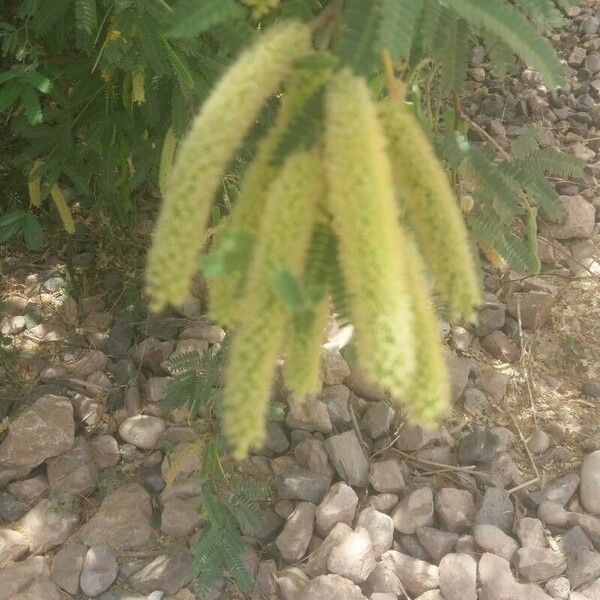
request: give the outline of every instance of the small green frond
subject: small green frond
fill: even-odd
[[[202,528],[198,543],[190,549],[193,557],[192,570],[193,574],[197,576],[202,571],[206,570],[206,567],[209,563],[209,557],[213,550],[220,542],[220,534],[218,529],[210,524]]]
[[[546,32],[564,25],[565,19],[552,0],[515,0],[515,3],[533,24],[538,29]]]
[[[242,18],[244,9],[234,0],[180,0],[176,5],[169,22],[167,33],[167,37],[176,38],[192,38],[228,20]]]
[[[242,558],[243,553],[245,549],[242,540],[238,533],[227,530],[223,532],[221,545],[226,566],[230,574],[242,592],[250,592],[253,584],[252,580]]]
[[[389,50],[395,63],[408,56],[424,4],[423,0],[382,0],[381,11],[375,50],[377,54],[385,49]]]
[[[194,371],[186,371],[169,381],[166,386],[165,395],[161,402],[161,408],[166,409],[181,407],[187,405],[194,393],[195,388],[197,384],[198,376]]]
[[[190,351],[179,354],[168,362],[168,368],[171,373],[176,374],[185,371],[200,369],[204,363],[202,355],[196,350],[192,350]]]
[[[444,95],[460,94],[463,89],[468,67],[469,49],[470,42],[469,29],[465,21],[459,18],[454,18],[445,24],[446,28],[445,42],[443,48],[439,49],[439,59],[441,63],[440,69],[441,73],[440,82],[440,89]]]
[[[445,4],[456,12],[470,24],[477,29],[483,29],[491,32],[506,44],[519,56],[537,70],[548,85],[559,86],[564,83],[564,70],[551,44],[544,38],[536,34],[527,21],[513,6],[503,0],[496,0],[492,2],[483,2],[479,0],[445,0]]]
[[[477,207],[469,214],[467,221],[474,235],[488,243],[504,258],[514,271],[521,273],[535,272],[537,265],[536,257],[531,254],[528,248],[518,236],[508,227],[499,222],[491,211]]]
[[[552,176],[564,178],[577,178],[582,176],[584,164],[581,160],[573,155],[569,154],[553,149],[540,149],[531,154],[527,159],[527,164],[532,168]]]
[[[88,53],[92,50],[98,26],[96,7],[96,0],[75,0],[75,24],[77,47],[81,50]]]
[[[381,0],[347,0],[343,11],[340,30],[340,38],[336,44],[335,51],[345,65],[351,66],[358,73],[369,73],[378,59],[375,55],[376,43],[379,28],[381,8]]]

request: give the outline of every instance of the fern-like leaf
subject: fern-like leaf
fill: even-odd
[[[98,27],[96,7],[96,0],[75,0],[75,23],[77,47],[81,50],[89,53],[93,46],[97,28]]]
[[[454,17],[444,24],[446,29],[445,42],[443,48],[438,49],[441,68],[440,89],[445,94],[460,94],[463,89],[468,66],[469,46],[470,42],[469,35],[469,29],[466,23],[463,19]]]
[[[390,51],[392,58],[395,62],[408,56],[416,29],[423,9],[424,0],[382,0],[381,12],[376,43],[376,52],[386,49]]]
[[[491,32],[510,47],[515,53],[537,70],[549,86],[560,86],[564,80],[564,71],[553,48],[547,40],[536,34],[527,21],[513,6],[503,0],[496,0],[492,2],[483,2],[479,0],[445,0],[445,4],[454,10],[471,25],[477,29],[483,29]]]

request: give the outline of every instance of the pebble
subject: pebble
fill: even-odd
[[[184,538],[190,535],[198,528],[202,521],[199,511],[200,507],[200,498],[177,498],[175,497],[165,501],[161,515],[160,528],[162,533],[173,538]]]
[[[385,402],[374,402],[370,403],[362,419],[362,427],[370,437],[374,440],[387,433],[397,412]]]
[[[374,555],[377,559],[385,552],[391,549],[393,544],[394,528],[393,521],[389,515],[378,511],[373,508],[367,507],[361,511],[356,522],[356,527],[362,527],[367,530],[372,542]]]
[[[439,573],[440,589],[445,600],[477,600],[477,563],[473,557],[468,554],[455,553],[457,554],[448,554],[441,559],[439,566]]]
[[[580,476],[573,472],[561,476],[553,480],[537,491],[530,494],[529,496],[532,501],[538,505],[545,501],[550,501],[564,506],[568,502],[575,492],[580,483]]]
[[[600,514],[600,449],[585,456],[582,465],[580,473],[581,480],[580,485],[580,496],[581,502],[585,510],[592,514]]]
[[[563,555],[548,548],[530,548],[520,548],[515,555],[515,566],[519,574],[527,581],[535,583],[548,580],[548,579],[560,576],[566,569],[566,560]]]
[[[435,562],[439,562],[445,555],[453,551],[458,541],[459,536],[455,533],[447,532],[431,527],[420,527],[416,532],[417,538],[429,555]]]
[[[316,517],[317,531],[322,535],[327,535],[334,525],[340,522],[350,524],[353,522],[358,502],[358,497],[355,491],[344,482],[339,482],[334,484],[326,495],[316,511]]]
[[[563,506],[557,503],[548,501],[542,501],[538,507],[538,518],[545,524],[557,527],[565,527],[569,520],[569,513],[565,510]]]
[[[439,588],[440,579],[438,567],[429,563],[398,552],[394,550],[390,550],[382,555],[382,560],[388,562],[397,576],[403,584],[407,592],[416,597],[429,591]]]
[[[474,529],[474,538],[476,542],[485,552],[489,552],[501,557],[510,562],[513,556],[519,547],[518,543],[499,528],[495,526],[486,524],[479,524]]]
[[[277,581],[283,600],[297,600],[301,598],[304,591],[310,582],[311,581],[308,575],[302,570],[296,567],[292,567],[282,571],[278,576]]]
[[[400,462],[396,460],[388,460],[371,463],[369,467],[369,476],[368,481],[375,491],[385,494],[389,493],[394,494],[402,494],[405,490],[405,483]]]
[[[22,518],[19,530],[27,538],[31,554],[43,554],[63,544],[76,530],[79,524],[79,515],[66,509],[61,509],[47,499],[42,499]]]
[[[17,531],[5,528],[0,528],[0,569],[10,563],[22,558],[29,551],[29,545],[25,537]]]
[[[587,395],[591,397],[596,398],[600,397],[600,380],[595,380],[589,379],[584,382],[582,388],[582,392]]]
[[[577,588],[582,585],[600,577],[600,553],[596,552],[592,543],[580,526],[574,526],[563,535],[559,542],[559,549],[567,560],[565,575],[569,580],[573,588]]]
[[[50,572],[50,578],[61,588],[69,594],[75,595],[79,588],[79,582],[80,576],[88,550],[85,545],[78,543],[72,543],[62,547],[55,555],[52,561]]]
[[[392,515],[395,529],[401,533],[406,534],[414,534],[419,527],[428,526],[433,522],[434,505],[433,496],[431,489],[427,487],[423,487],[407,494],[400,502]]]
[[[313,432],[319,432],[325,434],[331,433],[333,428],[327,407],[325,403],[317,398],[310,398],[303,400],[299,400],[290,396],[288,399],[289,410],[286,416],[285,423],[291,429],[298,429]]]
[[[571,589],[569,580],[565,577],[557,577],[546,582],[544,587],[546,591],[551,596],[556,600],[569,600],[570,592]]]
[[[449,532],[462,533],[468,530],[472,523],[475,515],[475,506],[472,494],[468,491],[455,488],[442,488],[437,493],[435,499],[435,511],[442,527]]]
[[[87,552],[83,565],[80,578],[80,586],[83,593],[93,597],[97,596],[108,589],[115,580],[118,573],[118,566],[115,553],[109,546],[96,546],[90,548]]]
[[[325,445],[331,461],[339,476],[350,485],[358,487],[366,487],[368,481],[369,469],[369,464],[356,434],[355,430],[350,430],[341,434],[331,436],[326,440]]]
[[[136,415],[125,420],[119,427],[119,435],[125,441],[143,450],[151,450],[155,448],[166,428],[165,422],[161,419],[157,417],[145,415]]]
[[[496,487],[490,487],[485,490],[480,506],[475,518],[475,524],[486,524],[493,525],[501,529],[507,533],[511,531],[513,526],[515,512],[510,495],[506,490]]]
[[[542,430],[538,429],[533,431],[527,443],[528,447],[533,454],[543,454],[549,448],[550,444],[550,439],[547,433]]]
[[[330,572],[346,578],[355,583],[360,583],[364,582],[375,567],[376,562],[371,539],[367,530],[363,527],[358,526],[354,531],[346,536],[336,545],[332,548],[327,561],[327,566]]]
[[[398,503],[398,496],[395,494],[383,493],[385,494],[377,494],[369,497],[369,504],[377,510],[387,513],[393,509]]]
[[[298,600],[366,600],[359,587],[352,583],[352,581],[338,575],[332,574],[317,577],[310,582],[298,596],[288,596],[289,599],[294,598]]]
[[[276,539],[276,544],[283,558],[289,562],[295,562],[300,560],[305,554],[312,536],[314,525],[316,508],[314,504],[307,502],[299,502],[294,511],[288,518],[282,531]]]
[[[300,466],[308,470],[331,478],[334,474],[335,470],[329,459],[324,441],[313,438],[309,438],[298,442],[294,448],[294,456]]]
[[[322,353],[321,362],[321,378],[325,386],[326,385],[339,385],[343,383],[350,374],[351,372],[350,368],[347,362],[341,355],[337,349],[327,349]]]
[[[293,466],[283,469],[276,479],[276,487],[280,499],[297,500],[302,500],[310,502],[317,505],[321,502],[330,488],[331,478],[302,468]]]
[[[85,439],[77,437],[73,448],[60,456],[49,460],[47,464],[47,475],[50,488],[65,492],[85,496],[90,495],[95,489],[98,483],[98,470],[89,446]]]
[[[458,461],[460,465],[480,465],[484,466],[488,465],[499,455],[502,450],[502,441],[499,436],[490,430],[477,430],[466,435],[460,440],[458,450]]]
[[[306,563],[305,570],[308,575],[312,577],[327,574],[327,563],[331,550],[342,542],[346,537],[352,533],[351,527],[344,523],[338,523],[331,531],[316,550],[310,554]]]
[[[519,540],[522,547],[527,548],[545,548],[547,545],[546,539],[544,535],[544,529],[542,521],[540,519],[529,517],[524,517],[517,520],[515,530],[516,535]]]

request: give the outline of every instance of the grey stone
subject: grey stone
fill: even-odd
[[[548,548],[529,548],[520,548],[515,555],[515,566],[519,574],[527,581],[535,583],[545,581],[551,578],[560,576],[566,569],[566,560],[563,555]]]
[[[561,196],[560,198],[566,210],[566,215],[562,222],[558,224],[549,224],[548,228],[553,237],[559,240],[575,238],[589,238],[592,236],[595,222],[595,210],[592,204],[580,196]]]
[[[269,451],[276,454],[280,454],[286,451],[290,444],[286,434],[282,426],[278,423],[269,423],[267,427],[267,434],[264,446],[264,450]]]
[[[166,428],[165,421],[157,417],[146,415],[136,415],[125,420],[119,427],[119,435],[125,441],[143,450],[151,450],[155,448]]]
[[[276,479],[276,486],[278,494],[281,499],[298,500],[304,500],[316,504],[320,503],[329,489],[331,478],[299,467],[288,467],[279,474]]]
[[[467,554],[455,553],[457,554],[448,554],[441,559],[439,566],[439,573],[440,589],[445,600],[477,600],[477,563],[473,557]]]
[[[336,385],[334,386],[328,386],[324,387],[319,397],[324,402],[327,407],[332,425],[338,430],[344,430],[351,421],[351,415],[349,409],[349,404],[350,392],[349,388],[343,385]]]
[[[271,507],[266,507],[262,508],[259,508],[256,515],[257,528],[249,528],[245,525],[241,526],[242,533],[247,536],[251,537],[253,536],[263,543],[271,539],[274,534],[282,527],[283,523],[282,519]]]
[[[20,524],[20,530],[29,542],[29,549],[32,554],[43,554],[65,542],[77,529],[79,522],[79,516],[56,507],[47,499],[41,499],[23,518]]]
[[[200,503],[198,498],[188,498],[184,499],[175,497],[165,501],[161,517],[160,529],[164,534],[174,538],[182,538],[191,535],[193,531],[197,529],[202,521],[199,511],[200,507]]]
[[[356,522],[356,527],[362,527],[367,530],[372,542],[375,558],[379,558],[384,552],[392,548],[394,531],[393,521],[389,515],[378,511],[373,508],[367,507],[361,511]]]
[[[405,483],[400,463],[397,460],[391,459],[382,461],[371,463],[369,469],[369,476],[368,480],[374,490],[380,493],[388,493],[399,494],[405,492]]]
[[[384,402],[374,402],[369,404],[362,420],[362,426],[368,435],[374,440],[387,433],[395,417],[396,411]]]
[[[0,446],[0,489],[11,481],[24,477],[35,467],[47,459],[61,454],[70,450],[74,443],[74,436],[75,424],[73,418],[73,408],[69,399],[51,394],[47,394],[36,401],[34,405],[19,416],[9,427],[8,433]]]
[[[23,480],[13,482],[9,484],[7,490],[14,498],[22,503],[26,503],[30,505],[40,498],[48,489],[48,483],[46,478],[43,474],[38,476]]]
[[[137,376],[137,369],[133,360],[129,358],[123,358],[109,365],[109,371],[119,383],[126,384],[134,380]]]
[[[17,531],[0,527],[0,569],[10,563],[16,561],[24,556],[29,549],[29,545],[25,537]]]
[[[407,494],[400,502],[392,515],[395,529],[401,533],[408,534],[414,534],[419,527],[430,525],[433,521],[434,506],[431,488],[423,487]]]
[[[501,557],[510,562],[513,556],[519,547],[518,543],[499,528],[495,526],[487,524],[479,524],[474,529],[474,538],[476,542],[485,552],[489,552]]]
[[[598,20],[595,16],[589,15],[582,19],[580,24],[581,32],[586,35],[591,35],[597,33],[600,24]]]
[[[169,550],[169,555],[160,555],[129,578],[130,585],[138,592],[148,593],[157,590],[161,590],[170,594],[175,594],[182,588],[188,585],[192,579],[192,556],[188,549],[182,547]]]
[[[572,587],[576,588],[597,578],[600,577],[600,553],[595,551],[592,543],[579,526],[575,526],[568,530],[559,543],[559,549],[567,559],[567,564],[565,574],[571,583]]]
[[[397,594],[391,593],[379,593],[377,592],[370,595],[369,600],[397,600],[398,597]]]
[[[394,494],[385,493],[383,494],[378,494],[368,497],[369,505],[378,510],[382,512],[388,513],[397,505],[398,501],[398,496]]]
[[[600,381],[588,379],[583,383],[582,390],[583,393],[591,397],[600,397]]]
[[[108,589],[116,579],[118,572],[118,566],[115,553],[109,546],[95,546],[88,549],[86,554],[80,578],[80,586],[82,591],[89,596],[95,597]]]
[[[354,532],[347,535],[336,545],[332,548],[327,561],[327,566],[330,572],[339,575],[348,579],[355,583],[360,583],[364,582],[375,567],[376,562],[371,539],[367,530],[362,527],[357,527]]]
[[[550,439],[547,433],[540,429],[535,429],[532,433],[528,440],[527,444],[531,452],[535,454],[542,454],[549,448],[550,444]]]
[[[401,553],[393,550],[390,550],[382,555],[382,560],[388,563],[409,594],[416,596],[435,589],[439,587],[439,570],[437,566]]]
[[[481,347],[493,357],[498,360],[510,363],[514,362],[520,358],[520,350],[508,337],[503,331],[498,330],[493,332],[481,339]]]
[[[420,527],[416,532],[417,537],[420,542],[434,561],[439,563],[442,558],[453,551],[458,541],[459,536],[455,533],[447,532],[431,527]]]
[[[431,559],[429,554],[420,542],[415,534],[402,534],[398,536],[399,546],[393,548],[400,551],[401,550],[413,557],[425,561],[430,561]]]
[[[118,464],[120,457],[118,444],[115,438],[109,435],[99,435],[90,439],[88,444],[94,461],[98,470],[103,470]]]
[[[542,521],[540,519],[528,517],[521,517],[516,523],[515,532],[523,548],[544,548],[548,546],[544,534],[544,529]]]
[[[440,428],[429,428],[416,424],[411,424],[403,427],[399,434],[395,445],[400,450],[404,452],[415,452],[439,442],[442,438]]]
[[[285,424],[291,429],[299,429],[311,432],[319,432],[325,434],[332,432],[332,426],[327,407],[324,402],[316,398],[297,399],[291,396],[288,399],[289,410],[286,416]]]
[[[544,587],[546,591],[553,599],[558,600],[569,600],[570,592],[570,584],[569,580],[565,577],[559,577],[550,580],[545,583]]]
[[[27,501],[22,501],[18,500],[11,494],[4,491],[0,491],[0,520],[11,523],[20,519],[29,509],[29,505]]]
[[[268,598],[270,594],[272,594],[276,584],[278,571],[276,562],[271,559],[267,560],[262,560],[259,565],[255,585],[253,591],[258,594],[259,598]]]
[[[436,513],[442,527],[447,530],[452,532],[461,533],[469,529],[473,521],[475,514],[475,506],[472,494],[468,491],[454,488],[442,488],[437,493],[435,499],[435,507]]]
[[[83,438],[79,437],[75,440],[74,447],[66,453],[48,461],[47,471],[49,486],[53,489],[84,496],[91,494],[95,489],[98,483],[98,471],[88,444]]]
[[[337,523],[314,553],[310,555],[306,563],[305,570],[307,574],[311,577],[327,574],[327,563],[331,550],[342,542],[344,538],[352,533],[351,527],[345,523]]]
[[[479,600],[552,600],[542,589],[533,584],[521,584],[516,581],[511,571],[508,561],[500,557],[490,553],[484,553],[481,558],[478,565],[479,581],[481,589]]]
[[[451,396],[454,402],[458,401],[464,392],[467,386],[469,380],[469,376],[472,370],[472,364],[470,360],[453,354],[449,354],[446,359],[446,361],[450,378],[451,392]]]
[[[483,309],[478,312],[478,320],[475,329],[475,334],[479,337],[485,337],[493,332],[502,328],[505,322],[506,314],[506,308],[504,304],[498,302],[496,298],[492,296],[489,303]]]
[[[326,440],[325,445],[330,458],[333,465],[341,479],[354,486],[363,487],[367,485],[369,470],[369,464],[354,430],[350,430],[338,435],[333,435]]]
[[[486,395],[481,391],[476,388],[467,388],[463,395],[463,406],[468,413],[474,416],[482,416],[489,403]]]
[[[355,491],[344,482],[338,482],[332,486],[323,499],[316,512],[316,522],[318,532],[322,535],[327,535],[334,525],[340,522],[346,523],[350,525],[353,521],[358,503],[358,497]]]
[[[477,430],[468,434],[460,440],[458,450],[458,462],[462,465],[488,465],[500,454],[502,441],[496,434],[489,430]]]
[[[325,385],[341,385],[351,373],[349,365],[336,349],[328,349],[323,352],[321,359],[321,379]]]
[[[49,572],[47,561],[42,556],[32,556],[16,563],[12,563],[0,570],[0,600],[14,600],[17,594],[26,590],[34,580],[43,578],[48,576]]]
[[[294,448],[294,456],[300,466],[310,471],[332,478],[335,471],[331,463],[323,440],[313,438],[309,438],[299,442]]]
[[[278,584],[283,600],[299,600],[304,590],[310,582],[310,578],[300,569],[296,567],[292,567],[281,572],[277,580]]]
[[[27,589],[12,597],[11,600],[62,600],[63,595],[55,584],[46,577],[41,577],[31,583],[31,584]]]
[[[75,595],[79,588],[79,581],[85,558],[88,551],[87,547],[79,543],[72,543],[62,547],[55,555],[52,561],[50,573],[50,578],[61,588],[70,594]]]
[[[317,577],[307,585],[299,596],[297,600],[366,600],[359,587],[344,577],[334,574],[329,575],[324,575]]]
[[[581,480],[580,487],[580,496],[582,505],[587,512],[594,514],[600,514],[600,449],[585,456],[582,465],[580,473]]]
[[[532,292],[524,294],[514,294],[508,304],[508,310],[513,317],[517,319],[520,310],[522,325],[524,329],[532,330],[536,330],[543,326],[549,318],[551,309],[556,300],[556,294]]]
[[[563,507],[563,506],[557,503],[548,501],[542,501],[538,507],[538,518],[545,524],[557,527],[566,527],[570,519],[570,515]]]
[[[139,483],[128,483],[105,498],[96,514],[81,528],[80,535],[82,540],[87,546],[108,545],[118,552],[138,549],[146,544],[154,534],[149,521],[152,515],[152,509],[149,495]]]
[[[496,487],[486,488],[479,509],[475,518],[475,524],[489,524],[498,527],[507,533],[512,531],[515,513],[513,504],[509,494],[506,490]]]
[[[575,492],[580,482],[580,477],[575,473],[568,473],[550,482],[538,491],[531,493],[530,496],[531,501],[538,505],[544,501],[548,501],[559,504],[563,506],[568,502]]]
[[[282,531],[277,538],[276,543],[282,557],[289,562],[295,562],[300,560],[305,554],[312,536],[314,525],[316,508],[314,504],[307,502],[300,502],[294,511],[287,520],[285,525]]]
[[[391,593],[397,596],[402,593],[402,585],[396,574],[393,566],[390,561],[381,560],[377,562],[375,567],[369,576],[365,585],[370,590],[374,593]]]
[[[581,596],[581,600],[597,600],[600,596],[600,577],[594,581],[583,585],[577,591]],[[578,600],[572,596],[571,596],[572,600]]]

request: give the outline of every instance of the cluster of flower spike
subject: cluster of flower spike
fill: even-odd
[[[249,167],[227,225],[252,236],[248,260],[234,273],[226,272],[209,282],[213,318],[235,328],[224,392],[224,429],[238,457],[263,444],[265,432],[265,417],[279,358],[288,355],[283,377],[290,388],[300,396],[318,391],[320,354],[330,303],[329,289],[298,310],[285,302],[273,281],[281,273],[314,288],[315,270],[310,268],[316,231],[325,218],[336,239],[336,278],[342,281],[349,319],[353,322],[360,366],[389,392],[392,401],[399,399],[410,418],[432,422],[448,405],[449,387],[436,316],[429,293],[428,275],[454,315],[470,317],[479,300],[479,289],[463,221],[453,193],[430,146],[414,118],[398,101],[374,102],[365,80],[345,68],[327,73],[324,89],[324,127],[308,149],[292,149],[280,160],[274,160],[292,110],[302,106],[302,86],[294,89],[294,72],[299,58],[310,53],[310,32],[306,26],[291,21],[273,27],[230,68],[203,107],[186,139],[182,142],[166,186],[166,194],[147,263],[147,291],[155,311],[168,304],[179,305],[186,299],[201,249],[205,245],[208,216],[226,166],[246,136],[263,104],[283,86],[287,85],[277,120],[258,148],[255,160]]]

